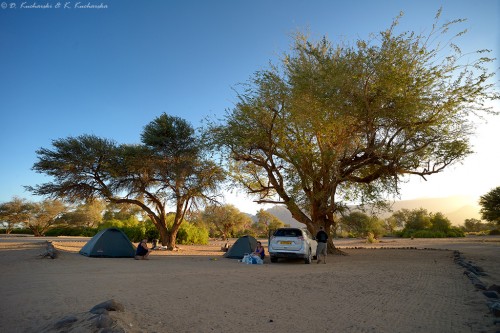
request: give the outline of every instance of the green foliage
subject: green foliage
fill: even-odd
[[[330,226],[333,216],[345,207],[347,202],[377,202],[386,194],[397,193],[406,174],[419,175],[423,177],[440,172],[447,167],[462,160],[472,152],[469,142],[472,113],[492,112],[485,101],[499,99],[499,95],[490,79],[494,74],[486,65],[493,61],[480,52],[463,57],[455,43],[448,43],[450,25],[461,24],[460,20],[440,25],[438,16],[432,29],[425,35],[413,32],[396,33],[397,20],[387,29],[369,40],[359,40],[351,44],[345,42],[334,44],[325,37],[318,41],[312,41],[302,34],[297,34],[291,51],[283,56],[280,63],[255,74],[239,95],[238,103],[225,118],[225,124],[212,125],[213,140],[222,147],[232,161],[230,169],[235,180],[255,195],[260,203],[275,203],[279,201],[287,207],[295,219],[306,224],[311,231],[321,225]],[[421,221],[419,228],[429,227],[430,221]],[[450,50],[443,50],[441,45],[450,46]],[[450,54],[442,60],[443,52]],[[440,37],[447,42],[440,44]]]
[[[237,237],[241,235],[252,233],[253,234],[252,228],[253,222],[249,216],[241,212],[233,205],[224,205],[220,206],[216,205],[207,206],[201,216],[201,218],[209,230],[212,237],[221,237],[224,239],[231,237]]]
[[[500,229],[493,229],[495,230],[490,230],[489,233],[489,235],[500,235]]]
[[[385,231],[384,222],[375,216],[370,216],[362,212],[355,211],[341,218],[340,223],[343,229],[347,230],[351,234],[355,237],[369,237],[378,238],[384,235]]]
[[[463,230],[470,233],[471,232],[480,232],[488,230],[489,228],[488,224],[480,222],[482,221],[474,218],[470,218],[472,219],[467,219],[464,221],[464,225],[462,226]]]
[[[486,194],[480,197],[479,203],[482,207],[480,211],[483,219],[487,221],[494,222],[499,226],[500,224],[500,186],[493,189]]]
[[[209,233],[207,229],[199,226],[194,225],[187,222],[182,224],[177,235],[177,239],[178,243],[183,244],[200,244],[204,245],[208,244],[209,237]]]
[[[465,235],[464,231],[459,228],[452,226],[450,221],[441,213],[430,213],[426,210],[422,208],[410,210],[403,209],[394,213],[393,217],[404,225],[404,229],[398,234],[403,237],[410,238],[410,237],[419,238],[433,238],[456,237],[464,237]]]
[[[446,231],[447,238],[448,237],[465,237],[465,235],[464,231],[459,228],[455,227],[452,227]]]
[[[33,231],[28,228],[16,228],[9,230],[10,235],[11,234],[25,234],[32,235],[33,233]],[[0,228],[0,234],[5,234],[9,231],[5,228]]]
[[[23,198],[13,197],[11,201],[7,202],[0,203],[0,221],[5,230],[8,235],[14,228],[17,228],[21,225],[26,224],[32,214],[34,207],[34,203],[30,202]]]
[[[122,230],[128,237],[132,242],[138,242],[146,237],[146,227],[145,223],[138,221],[137,217],[133,216],[129,216],[128,220],[120,220],[114,219],[106,221],[100,225],[98,229],[101,230],[113,227]]]
[[[443,214],[439,212],[435,214],[431,214],[430,222],[431,224],[431,230],[438,231],[446,232],[451,229],[451,223],[448,218],[446,218]]]
[[[159,240],[160,239],[160,235],[158,230],[151,221],[149,219],[144,222],[145,226],[145,237],[149,240],[151,241],[155,239]]]
[[[375,236],[372,232],[369,232],[367,236],[367,242],[370,243],[374,243],[378,242],[378,241]]]
[[[77,226],[76,227],[70,226],[60,226],[56,227],[53,227],[48,230],[45,234],[45,236],[57,237],[58,236],[75,236],[88,237],[92,237],[99,231],[97,228],[93,228]]]
[[[425,230],[414,230],[408,229],[403,231],[401,236],[405,238],[436,238],[459,237],[465,237],[465,233],[461,230],[453,227],[446,231],[439,231],[427,229]]]
[[[284,227],[284,223],[278,218],[272,214],[262,209],[261,209],[256,213],[257,221],[252,227],[250,235],[254,236],[264,237],[268,237],[270,230],[275,230],[279,228]]]
[[[52,178],[50,182],[27,188],[35,194],[50,197],[63,198],[68,201],[92,201],[99,198],[115,204],[134,205],[142,210],[144,214],[153,219],[163,242],[171,247],[175,246],[177,232],[186,211],[196,201],[213,199],[219,183],[224,180],[224,172],[216,163],[206,157],[204,144],[189,123],[183,119],[162,114],[145,127],[141,136],[142,144],[118,144],[113,141],[92,135],[84,135],[53,140],[51,149],[42,148],[37,151],[38,161],[34,164],[33,169]],[[164,217],[168,205],[176,206],[175,223],[167,229]],[[126,225],[121,228],[131,228],[128,232],[134,240],[146,230]],[[112,212],[105,215],[108,220],[123,219]]]

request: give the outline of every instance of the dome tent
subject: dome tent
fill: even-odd
[[[79,253],[85,256],[92,257],[121,258],[131,258],[135,256],[135,248],[124,232],[116,228],[109,228],[100,231],[83,246]]]
[[[255,251],[257,245],[257,241],[254,237],[250,236],[243,236],[238,239],[229,249],[224,255],[224,257],[234,259],[242,259],[245,254],[249,254]]]

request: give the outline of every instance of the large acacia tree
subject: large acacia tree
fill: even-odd
[[[42,148],[37,151],[38,161],[33,165],[34,170],[52,177],[54,181],[28,188],[36,194],[64,198],[69,201],[89,200],[100,198],[115,204],[131,204],[140,207],[149,217],[159,231],[162,244],[171,249],[176,246],[176,236],[187,210],[198,200],[215,200],[217,185],[225,178],[222,169],[204,156],[205,148],[189,123],[180,118],[163,114],[144,127],[141,137],[142,143],[134,145],[126,144],[118,145],[113,141],[90,135],[66,138],[53,141],[53,149]],[[175,213],[173,226],[169,228],[166,222],[167,209],[172,206]]]
[[[333,44],[326,37],[315,43],[298,33],[292,51],[284,56],[280,64],[258,72],[252,76],[234,108],[228,112],[222,124],[212,124],[214,138],[224,148],[232,161],[230,167],[236,180],[257,197],[255,202],[285,205],[295,219],[305,224],[311,232],[316,232],[320,225],[329,229],[337,223],[337,215],[348,202],[372,202],[399,193],[400,184],[409,175],[427,176],[441,172],[447,167],[460,161],[471,152],[468,138],[472,130],[470,114],[493,111],[484,105],[485,101],[500,99],[489,79],[493,76],[486,67],[492,60],[481,54],[463,56],[458,46],[449,41],[444,44],[435,43],[455,24],[460,24],[462,20],[451,22],[440,27],[436,24],[428,36],[409,32],[396,34],[397,18],[388,29],[368,40],[358,40],[353,46],[345,43]]]

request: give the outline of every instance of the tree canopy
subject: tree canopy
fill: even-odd
[[[484,195],[480,197],[481,213],[483,219],[490,222],[496,222],[498,227],[500,224],[500,187],[496,187]]]
[[[256,202],[284,204],[295,219],[307,225],[310,231],[315,232],[321,224],[328,228],[336,223],[336,214],[343,210],[347,202],[376,202],[387,194],[399,194],[401,182],[409,175],[417,175],[424,178],[442,171],[450,165],[459,162],[471,152],[469,137],[472,132],[471,114],[493,111],[484,105],[485,101],[500,99],[489,79],[493,76],[485,66],[493,60],[483,55],[487,50],[478,51],[474,60],[468,55],[465,63],[458,46],[452,42],[439,43],[440,37],[446,37],[451,25],[463,22],[459,20],[438,26],[439,12],[434,26],[428,36],[411,32],[395,33],[399,18],[386,30],[368,40],[359,40],[353,45],[331,42],[326,37],[315,43],[302,34],[297,34],[291,52],[283,56],[281,63],[260,71],[251,77],[243,92],[238,93],[238,102],[220,124],[212,124],[213,139],[224,149],[231,161],[230,169],[235,180],[256,196]]]
[[[153,222],[159,232],[162,244],[174,248],[177,233],[187,210],[198,200],[214,200],[218,184],[225,178],[222,169],[204,156],[205,148],[189,123],[180,118],[162,114],[145,127],[141,137],[142,144],[118,144],[111,140],[91,135],[84,135],[54,140],[52,149],[42,148],[37,151],[38,161],[33,165],[34,170],[52,177],[53,181],[33,187],[28,187],[34,194],[65,199],[69,201],[88,200],[100,198],[115,204],[132,204],[141,208]],[[167,226],[166,219],[167,209],[172,206],[176,214],[171,228]]]
[[[252,219],[247,215],[241,212],[234,206],[229,204],[223,205],[213,205],[207,206],[202,214],[202,220],[207,225],[214,235],[220,236],[224,241],[230,237],[234,237],[238,235],[240,231],[249,230],[252,224]]]
[[[0,220],[2,224],[6,229],[6,233],[9,234],[16,225],[23,224],[28,221],[34,206],[33,203],[29,202],[25,199],[17,197],[13,197],[11,201],[7,202],[0,203]]]

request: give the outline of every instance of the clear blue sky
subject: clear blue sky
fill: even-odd
[[[205,116],[220,115],[233,106],[235,98],[233,89],[271,61],[276,62],[281,54],[287,51],[291,43],[290,35],[296,31],[309,31],[315,39],[326,35],[332,40],[353,41],[358,38],[367,38],[369,33],[385,30],[402,10],[405,14],[399,30],[429,31],[438,7],[443,6],[443,21],[459,18],[469,19],[463,26],[470,31],[460,44],[467,51],[485,48],[494,50],[494,56],[499,57],[500,0],[470,1],[459,0],[445,1],[392,1],[358,0],[348,1],[246,0],[191,1],[85,0],[82,4],[107,5],[105,9],[75,9],[76,1],[60,1],[71,8],[56,8],[57,1],[28,1],[8,0],[0,10],[0,202],[8,201],[15,195],[37,200],[24,191],[23,185],[35,185],[48,179],[31,171],[39,147],[51,147],[51,140],[83,134],[93,134],[112,139],[120,143],[138,143],[140,134],[145,125],[163,112],[182,117],[197,127]],[[475,143],[481,156],[475,155],[463,166],[458,166],[436,177],[435,184],[412,179],[402,198],[480,193],[500,185],[498,144],[487,147],[487,142],[499,141],[497,133],[500,123],[498,119],[482,127]],[[471,170],[490,177],[481,180],[471,174],[469,182],[455,189],[456,183],[463,182]],[[53,6],[47,9],[20,8],[36,4]]]

